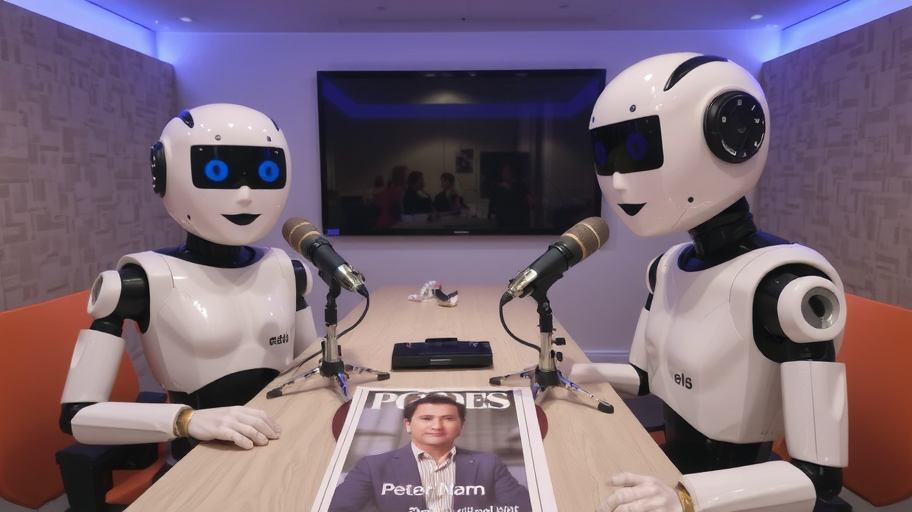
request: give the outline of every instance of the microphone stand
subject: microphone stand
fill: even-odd
[[[585,396],[597,402],[597,409],[602,412],[610,414],[614,412],[614,407],[606,401],[595,396],[564,377],[557,367],[555,360],[561,361],[563,356],[561,352],[556,352],[552,349],[552,345],[562,346],[567,342],[564,338],[553,339],[553,316],[550,302],[547,297],[547,291],[554,282],[563,276],[559,275],[551,279],[545,280],[539,284],[531,295],[538,303],[537,311],[539,315],[540,337],[541,344],[538,365],[521,371],[502,376],[490,378],[489,383],[493,385],[503,385],[502,381],[511,378],[521,378],[530,380],[530,386],[534,397],[552,387],[562,387]]]
[[[341,357],[341,348],[338,344],[336,335],[337,325],[337,317],[336,298],[341,294],[341,287],[337,279],[328,279],[329,289],[324,317],[327,328],[327,334],[325,339],[322,343],[322,357],[318,366],[300,375],[296,376],[268,392],[266,398],[274,398],[283,395],[283,388],[299,380],[304,380],[317,375],[327,378],[333,378],[339,386],[347,402],[351,398],[348,392],[347,381],[352,373],[358,374],[367,373],[375,374],[380,381],[390,379],[390,374],[373,369],[345,364]]]

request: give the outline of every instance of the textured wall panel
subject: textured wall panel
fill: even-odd
[[[763,65],[762,82],[771,107],[770,158],[758,187],[754,213],[762,229],[815,248],[831,261],[844,281],[848,292],[906,308],[912,308],[912,9],[907,9],[770,61]]]
[[[89,288],[99,272],[113,267],[122,254],[180,244],[185,236],[150,189],[149,148],[176,110],[173,66],[4,2],[0,6],[0,286],[0,310],[13,309]]]

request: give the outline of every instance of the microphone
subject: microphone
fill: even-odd
[[[295,217],[287,220],[283,226],[282,231],[283,237],[294,250],[302,255],[319,269],[321,277],[330,284],[328,279],[334,278],[346,290],[356,292],[363,296],[368,298],[368,292],[364,284],[364,278],[362,274],[354,269],[338,255],[331,245],[309,221]]]
[[[557,280],[571,267],[580,262],[600,248],[608,241],[609,229],[607,223],[599,217],[591,217],[581,221],[569,229],[555,242],[549,246],[548,250],[527,268],[521,271],[511,280],[508,288],[501,299],[501,304],[505,304],[514,298],[526,296],[534,292],[537,286],[547,279]]]

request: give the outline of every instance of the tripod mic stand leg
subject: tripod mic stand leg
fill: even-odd
[[[599,411],[610,414],[614,412],[614,408],[611,404],[604,400],[599,398],[578,386],[578,385],[567,379],[557,369],[557,375],[561,386],[567,389],[584,395],[597,402],[597,407]]]
[[[319,365],[303,374],[295,376],[277,387],[267,392],[267,398],[275,398],[283,395],[283,391],[286,387],[299,380],[304,380],[315,375],[319,375],[329,378],[333,378],[339,386],[346,401],[350,400],[350,396],[347,388],[347,381],[351,373],[358,374],[367,373],[376,375],[378,381],[386,380],[390,378],[390,373],[363,367],[355,366],[344,363],[340,360],[332,362],[321,361]]]
[[[384,372],[364,367],[354,366],[349,364],[345,364],[345,373],[350,374],[352,373],[357,374],[368,373],[376,375],[378,381],[386,380],[390,378],[390,374],[388,372]]]
[[[537,367],[531,367],[522,371],[509,374],[501,376],[492,377],[488,380],[491,385],[502,385],[502,381],[510,379],[520,378],[524,379],[528,379],[534,382],[535,380],[534,376],[537,369]]]
[[[268,399],[275,398],[283,395],[284,388],[299,380],[304,380],[315,375],[319,375],[321,367],[318,364],[318,366],[300,375],[298,375],[290,379],[279,386],[268,391],[266,395]]]
[[[564,377],[559,370],[542,370],[539,365],[522,371],[502,376],[489,378],[489,383],[493,385],[506,385],[505,380],[519,378],[528,379],[533,393],[533,397],[537,397],[539,392],[543,392],[552,387],[562,387],[574,392],[579,393],[595,401],[599,411],[610,414],[614,412],[614,407],[606,401],[595,396]]]
[[[347,402],[350,398],[347,386],[347,381],[350,377],[351,373],[357,374],[368,373],[373,374],[377,376],[378,381],[389,379],[390,374],[386,372],[382,372],[377,370],[355,366],[348,364],[344,364],[344,371],[338,373],[334,376]]]

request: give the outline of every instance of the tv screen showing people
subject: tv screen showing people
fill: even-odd
[[[605,70],[568,70],[413,72],[318,72],[319,110],[323,209],[322,228],[325,235],[492,234],[559,234],[583,219],[600,214],[601,200],[589,150],[588,116],[604,84]]]

